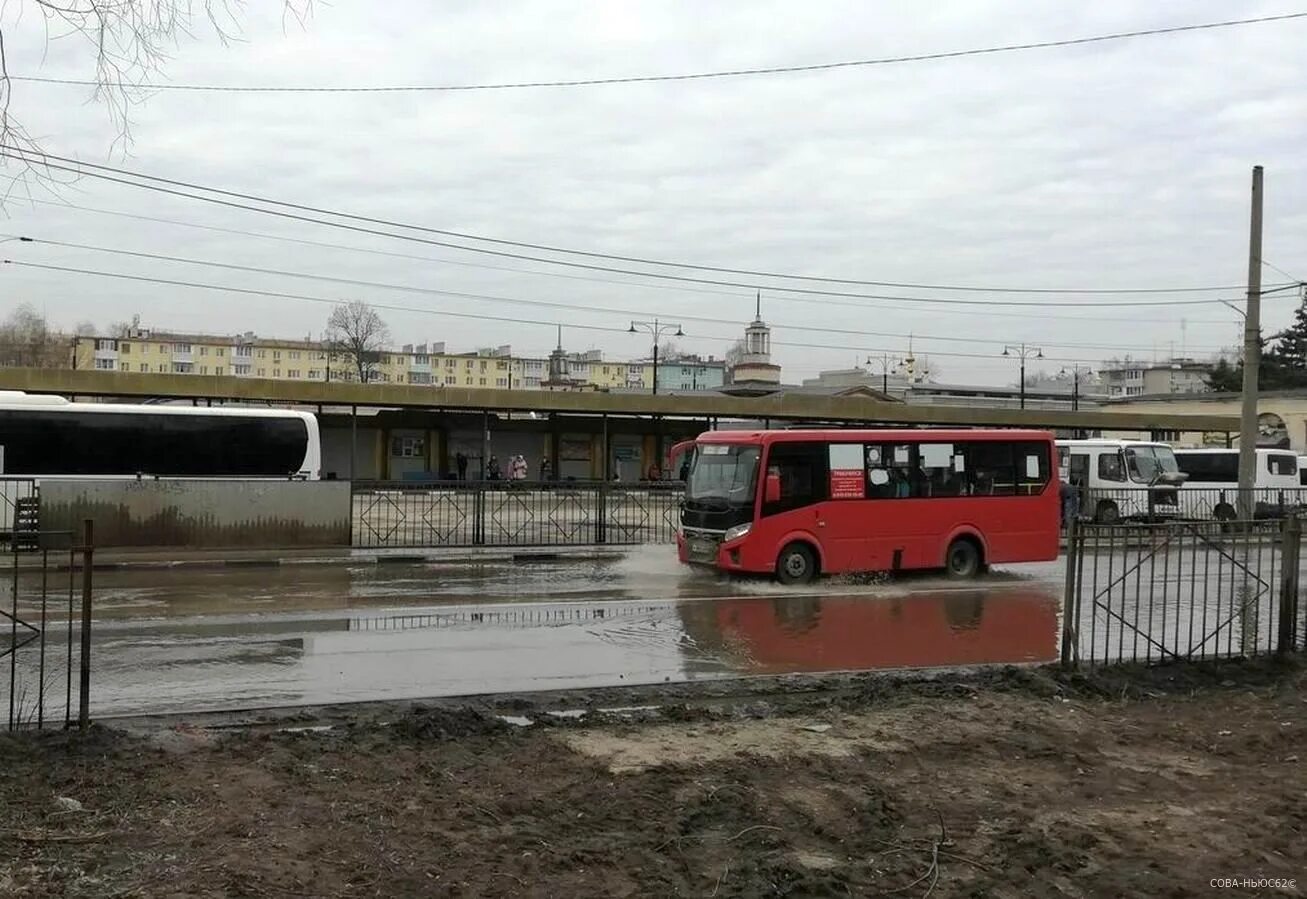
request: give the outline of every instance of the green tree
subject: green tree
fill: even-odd
[[[1206,379],[1207,388],[1216,392],[1239,392],[1242,388],[1242,364],[1233,367],[1226,358],[1222,357],[1209,369]]]
[[[1273,337],[1276,342],[1275,353],[1280,363],[1285,370],[1285,378],[1296,382],[1293,386],[1307,385],[1307,296],[1304,301],[1296,311],[1294,319],[1290,326]]]

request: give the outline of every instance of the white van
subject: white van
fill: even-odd
[[[1169,445],[1157,442],[1103,439],[1057,440],[1060,472],[1080,494],[1080,516],[1107,525],[1123,520],[1141,520],[1176,517],[1179,512],[1178,489],[1183,480],[1174,451]]]
[[[1232,520],[1237,516],[1239,449],[1178,449],[1175,454],[1180,467],[1188,476],[1180,494],[1181,512],[1186,518]],[[1300,459],[1293,451],[1260,448],[1255,450],[1254,516],[1260,518],[1277,516],[1284,506],[1297,506],[1300,486]]]

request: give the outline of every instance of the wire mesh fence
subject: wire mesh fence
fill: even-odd
[[[1292,515],[1283,520],[1189,521],[1135,524],[1080,524],[1072,528],[1068,543],[1062,657],[1067,664],[1147,663],[1288,652],[1302,648],[1304,631],[1303,609],[1299,599],[1302,524]]]
[[[361,547],[502,546],[561,546],[674,542],[683,490],[679,483],[626,485],[591,482],[546,482],[502,481],[421,483],[359,482],[354,485],[352,504],[352,543]]]

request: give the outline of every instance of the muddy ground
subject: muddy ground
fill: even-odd
[[[1227,665],[1069,677],[1043,669],[932,679],[828,678],[523,697],[416,708],[374,706],[306,715],[288,732],[285,717],[239,727],[213,718],[190,724],[0,739],[0,895],[31,896],[1104,896],[1212,895],[1212,878],[1279,878],[1293,884],[1233,891],[1240,895],[1302,895],[1307,889],[1307,680],[1302,665]],[[659,709],[601,713],[599,707],[652,705]],[[495,712],[533,721],[526,727],[501,722]],[[549,713],[574,708],[592,709],[579,719]]]

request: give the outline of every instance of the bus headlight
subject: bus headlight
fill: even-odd
[[[732,527],[726,530],[723,536],[723,543],[728,543],[742,538],[748,535],[751,530],[751,523],[747,523]]]

